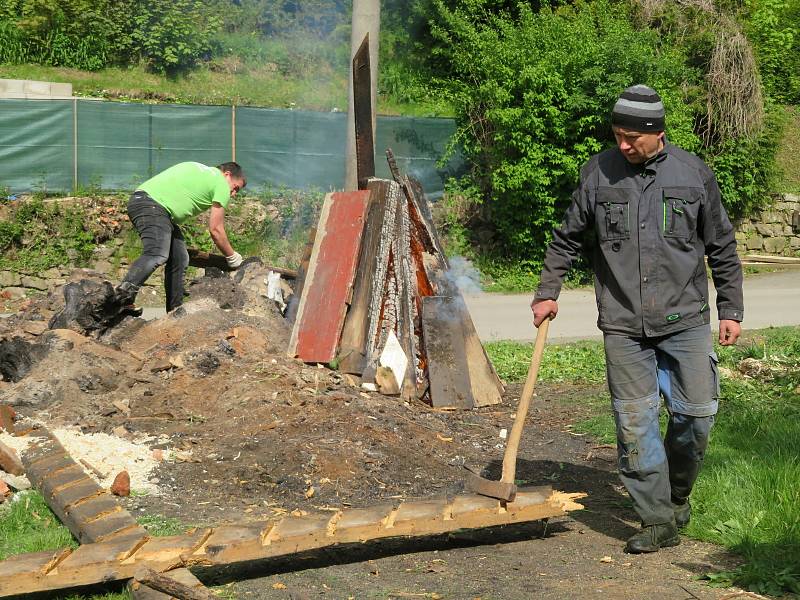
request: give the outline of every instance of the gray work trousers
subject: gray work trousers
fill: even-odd
[[[142,241],[143,247],[142,255],[131,265],[122,283],[122,288],[132,292],[131,303],[139,289],[159,266],[165,265],[164,282],[166,297],[166,310],[169,312],[182,305],[184,296],[184,278],[189,262],[189,258],[183,235],[178,225],[173,222],[168,212],[143,191],[136,191],[132,195],[127,206],[128,215]]]
[[[639,338],[614,334],[604,334],[608,381],[616,425],[619,473],[644,526],[673,522],[674,517],[673,505],[686,503],[701,467],[718,406],[719,384],[716,355],[713,350],[709,325],[704,325],[661,337]],[[659,426],[660,396],[664,396],[669,418],[666,434],[662,441]]]

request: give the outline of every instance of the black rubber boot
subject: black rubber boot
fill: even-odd
[[[691,513],[691,506],[688,499],[684,502],[679,504],[673,503],[676,527],[681,528],[686,527],[690,521]]]
[[[625,548],[626,552],[635,554],[656,552],[661,548],[675,546],[680,543],[679,535],[676,525],[672,522],[668,523],[645,526],[638,532],[628,539]]]
[[[118,312],[120,317],[129,315],[135,317],[140,317],[143,312],[142,308],[135,306],[134,302],[140,288],[128,282],[123,282],[114,289],[115,301],[119,307]]]

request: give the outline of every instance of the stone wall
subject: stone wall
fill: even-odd
[[[751,253],[795,257],[800,257],[800,195],[786,194],[771,207],[752,216],[752,218],[740,220],[734,223],[736,227],[736,237],[739,247],[739,252],[743,254]]]
[[[73,267],[50,268],[35,275],[0,269],[0,313],[14,310],[16,303],[33,295],[45,293],[57,286],[62,285],[72,278],[80,276],[80,269]],[[116,285],[127,272],[128,260],[122,255],[122,239],[113,239],[104,244],[96,246],[88,268],[109,280]],[[137,300],[141,304],[159,304],[162,296],[161,289],[163,285],[163,269],[158,269],[143,287]]]

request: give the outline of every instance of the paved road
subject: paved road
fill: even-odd
[[[745,308],[745,320],[742,324],[745,329],[755,329],[771,326],[800,325],[800,269],[789,269],[779,272],[750,275],[745,278],[744,288]],[[483,341],[502,340],[531,341],[535,336],[529,304],[533,294],[513,295],[484,294],[466,297],[466,301],[479,335]],[[597,312],[594,291],[589,289],[563,291],[559,300],[559,313],[549,329],[549,339],[553,341],[573,341],[579,339],[599,339],[603,336],[596,326]],[[712,324],[716,327],[715,295],[712,291]]]
[[[800,269],[787,269],[780,272],[750,275],[745,278],[744,292],[745,298],[745,320],[742,327],[749,329],[786,325],[800,325]],[[481,341],[506,340],[531,341],[535,335],[529,305],[532,294],[507,295],[487,294],[466,296],[466,301]],[[597,312],[593,289],[563,290],[559,300],[559,316],[550,327],[549,340],[566,342],[582,339],[599,339],[603,336],[596,326]],[[164,314],[164,309],[159,307],[145,307],[143,316],[147,319],[157,318]],[[716,323],[715,295],[712,283],[712,323]]]

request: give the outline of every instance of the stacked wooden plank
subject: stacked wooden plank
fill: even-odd
[[[400,393],[404,399],[425,398],[435,407],[470,408],[498,403],[504,389],[481,345],[463,298],[453,280],[421,184],[399,173],[388,150],[394,180],[369,178],[363,191],[327,195],[302,288],[289,354],[306,362],[334,363],[343,372],[361,377],[361,384],[388,393]]]

